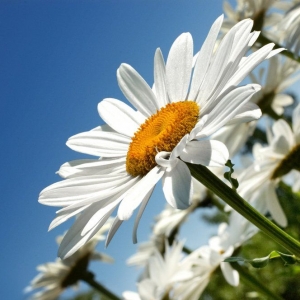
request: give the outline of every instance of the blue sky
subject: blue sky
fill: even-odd
[[[1,45],[0,49],[1,109],[0,127],[2,144],[1,149],[2,166],[1,179],[1,196],[2,200],[1,215],[1,289],[0,294],[2,299],[26,299],[22,291],[36,274],[36,265],[55,260],[57,248],[54,238],[70,227],[71,221],[47,233],[48,227],[55,215],[56,208],[43,206],[37,202],[39,191],[60,179],[55,173],[63,162],[85,157],[68,149],[65,143],[70,136],[103,124],[97,113],[97,105],[103,98],[110,97],[125,100],[117,85],[116,70],[123,61],[132,65],[145,79],[151,86],[153,82],[153,58],[156,47],[161,47],[165,57],[174,39],[183,32],[191,32],[194,38],[195,50],[199,49],[212,23],[222,12],[222,0],[192,0],[101,0],[97,1],[85,0],[80,1],[0,0],[0,29]],[[131,242],[132,219],[123,225],[107,249],[101,243],[98,249],[112,255],[117,262],[111,266],[97,265],[93,266],[97,279],[119,294],[126,289],[134,289],[137,273],[134,269],[125,267],[124,260],[134,253],[136,246]],[[139,226],[138,237],[141,242],[147,238],[153,218],[163,207],[165,202],[158,188],[152,198]],[[208,235],[204,227],[199,242]]]

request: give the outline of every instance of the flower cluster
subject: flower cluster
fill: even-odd
[[[97,252],[95,249],[96,245],[106,237],[103,234],[110,228],[112,221],[110,218],[105,225],[96,234],[92,239],[71,256],[64,260],[57,258],[55,262],[46,263],[38,266],[37,269],[40,273],[31,281],[30,286],[27,287],[25,291],[30,292],[36,289],[40,290],[34,293],[31,299],[42,300],[52,300],[57,299],[64,290],[69,287],[78,287],[79,281],[84,279],[84,277],[92,274],[86,272],[90,261],[96,260],[109,263],[113,263],[113,258],[104,253]],[[57,239],[58,244],[60,244],[64,236],[59,236]]]
[[[236,9],[224,1],[225,21],[223,15],[216,19],[198,52],[194,52],[193,39],[190,33],[182,33],[172,44],[166,60],[159,47],[154,54],[154,81],[149,85],[132,66],[122,62],[117,71],[117,83],[130,106],[118,99],[107,98],[98,103],[98,113],[105,124],[70,137],[66,144],[70,149],[95,157],[67,162],[57,172],[64,179],[49,186],[40,192],[39,202],[45,205],[61,207],[48,229],[52,229],[75,216],[75,221],[60,242],[58,254],[61,260],[37,267],[41,273],[31,282],[31,289],[44,287],[44,290],[35,294],[34,299],[56,299],[63,289],[84,279],[90,259],[98,258],[109,262],[109,257],[94,252],[94,247],[107,229],[106,247],[123,222],[129,219],[137,208],[133,231],[133,242],[137,243],[137,230],[139,222],[157,183],[161,180],[163,195],[167,202],[166,208],[155,218],[150,239],[146,242],[139,244],[137,253],[128,259],[128,264],[142,267],[143,271],[137,282],[137,292],[125,291],[122,296],[127,300],[178,300],[199,299],[220,269],[227,283],[234,287],[239,286],[241,276],[245,276],[246,268],[239,266],[244,271],[240,274],[233,266],[223,260],[242,252],[253,243],[251,255],[264,246],[255,244],[260,238],[259,228],[293,254],[293,262],[299,262],[300,244],[288,234],[300,238],[298,227],[300,207],[295,199],[300,200],[300,105],[288,89],[299,81],[300,21],[300,1],[252,0],[237,0]],[[201,209],[212,209],[215,215],[210,222],[219,224],[217,233],[204,245],[198,245],[196,249],[188,249],[180,228],[189,222],[189,217]],[[244,281],[256,283],[258,292],[273,297],[274,293],[260,284],[259,280]],[[288,282],[282,288],[272,287],[275,292],[289,298]],[[208,224],[193,229],[195,242]],[[237,170],[235,174],[229,159],[236,163]],[[286,228],[286,234],[275,224]],[[225,163],[231,170],[225,170]]]

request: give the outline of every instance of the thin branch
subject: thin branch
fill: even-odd
[[[114,300],[120,300],[122,299],[110,291],[105,287],[101,284],[94,280],[94,274],[90,272],[87,272],[83,274],[82,273],[81,280],[86,282],[87,283],[96,290],[100,292],[102,294],[108,297],[109,299]]]

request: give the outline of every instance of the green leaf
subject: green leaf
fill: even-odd
[[[231,184],[233,190],[236,191],[237,187],[238,189],[239,184],[237,179],[234,178],[233,179],[231,175],[233,174],[234,170],[233,168],[234,164],[232,164],[231,160],[228,160],[225,165],[226,166],[230,168],[230,171],[224,173],[224,178],[228,180]]]
[[[293,255],[281,253],[282,252],[277,251],[282,259],[285,263],[285,265],[289,265],[294,264],[298,262],[295,256]]]
[[[260,258],[256,258],[252,260],[248,260],[247,262],[251,264],[254,268],[262,268],[268,265],[270,258],[269,256],[265,256],[267,257]]]
[[[285,254],[278,251],[272,251],[268,256],[260,258],[255,258],[251,260],[242,258],[240,257],[230,257],[225,259],[224,262],[228,262],[232,263],[235,262],[246,262],[250,264],[255,268],[262,268],[268,265],[268,264],[271,259],[275,259],[281,257],[281,258],[285,263],[285,265],[289,265],[293,264],[300,263],[300,259],[298,259],[295,255]]]
[[[240,257],[230,257],[228,258],[227,258],[223,261],[226,262],[233,262],[244,261],[246,260]]]

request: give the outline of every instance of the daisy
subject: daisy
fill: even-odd
[[[233,286],[238,286],[239,282],[239,273],[231,267],[230,263],[225,263],[223,259],[230,257],[234,251],[249,239],[257,232],[257,228],[235,211],[232,211],[228,223],[221,223],[219,226],[218,234],[210,239],[208,245],[205,245],[197,249],[183,259],[181,263],[181,269],[187,271],[189,270],[193,272],[193,278],[190,280],[181,282],[174,286],[173,297],[172,299],[193,300],[197,300],[200,296],[208,284],[213,273],[218,267],[220,267],[224,277],[229,284]]]
[[[98,260],[104,262],[112,263],[113,259],[109,256],[105,254],[97,252],[95,248],[99,241],[104,240],[103,232],[107,231],[111,224],[110,218],[108,221],[96,235],[78,251],[66,259],[62,260],[58,258],[55,262],[46,263],[37,267],[37,269],[40,273],[31,281],[30,285],[25,290],[26,292],[30,292],[36,289],[40,289],[32,297],[32,299],[45,300],[56,300],[62,292],[67,288],[71,286],[74,287],[78,286],[81,275],[87,271],[88,264],[92,260]],[[63,237],[61,236],[57,238],[57,242],[60,243]]]
[[[276,7],[276,0],[237,0],[237,4],[235,10],[228,1],[224,1],[223,8],[227,18],[225,20],[223,25],[222,30],[226,32],[233,26],[240,21],[247,18],[251,18],[254,22],[254,30],[262,31],[266,27],[273,25],[280,21],[282,16],[274,11],[269,11],[271,7]]]
[[[262,67],[258,70],[259,77],[252,73],[250,75],[252,82],[262,84],[262,89],[252,97],[251,101],[257,104],[261,109],[263,113],[268,113],[270,109],[278,115],[282,115],[286,106],[293,104],[293,98],[288,94],[284,92],[286,90],[297,81],[299,80],[300,76],[299,72],[300,68],[299,64],[295,61],[285,57],[281,56],[275,56],[270,59],[268,63],[268,68]]]
[[[143,267],[147,268],[149,262],[149,258],[153,256],[155,252],[163,253],[165,250],[165,238],[167,238],[163,235],[160,235],[152,234],[149,239],[149,240],[145,242],[139,243],[138,247],[137,252],[127,259],[126,263],[131,266]]]
[[[292,129],[285,120],[281,119],[275,122],[272,127],[267,133],[268,146],[263,146],[259,144],[255,144],[253,148],[254,163],[243,172],[239,178],[240,184],[238,191],[242,196],[250,202],[262,213],[270,212],[271,216],[277,223],[283,227],[287,226],[287,220],[284,212],[280,204],[276,194],[277,183],[291,172],[298,174],[298,180],[299,178],[300,164],[299,160],[300,150],[300,106],[299,103],[293,113]],[[299,181],[294,184],[294,189],[299,186]]]
[[[300,20],[300,4],[298,0],[297,3],[291,9],[287,11],[285,15],[280,22],[277,27],[277,30],[279,30],[280,37],[279,41],[280,39],[281,44],[285,45],[286,48],[295,53],[295,55],[299,56],[300,54],[300,26],[299,28]]]
[[[138,293],[131,292],[127,291],[123,293],[124,300],[135,300],[133,299],[149,300],[176,299],[171,296],[172,292],[173,286],[183,281],[191,280],[193,275],[192,271],[181,269],[182,251],[183,243],[178,242],[171,247],[165,246],[166,251],[163,256],[157,249],[149,259],[148,264],[148,277],[141,280],[137,285],[138,289]]]
[[[158,181],[162,179],[163,191],[167,202],[175,208],[184,209],[190,206],[193,188],[191,174],[185,162],[210,166],[222,166],[228,159],[227,147],[221,142],[209,139],[210,135],[229,122],[242,122],[258,119],[261,115],[260,108],[248,101],[261,87],[255,83],[240,87],[236,87],[259,63],[282,50],[272,51],[274,44],[267,45],[245,58],[245,54],[258,37],[258,32],[251,32],[253,23],[250,19],[242,21],[235,25],[223,39],[215,52],[214,48],[222,23],[222,15],[214,23],[198,55],[193,69],[193,41],[190,33],[184,33],[176,39],[171,48],[165,65],[160,48],[156,51],[154,59],[154,87],[153,91],[136,70],[127,64],[122,64],[116,72],[119,86],[125,96],[135,109],[116,99],[105,99],[97,105],[100,116],[107,124],[86,132],[75,135],[68,140],[67,145],[75,151],[102,157],[98,159],[73,161],[62,166],[58,173],[66,180],[51,185],[41,192],[39,202],[47,205],[63,207],[50,225],[51,229],[75,215],[81,213],[62,241],[59,251],[59,257],[67,257],[84,245],[102,226],[118,205],[117,216],[108,234],[107,245],[123,221],[129,219],[136,208],[140,206],[136,219],[133,232],[133,242],[137,241],[136,232],[139,221],[155,186]]]

